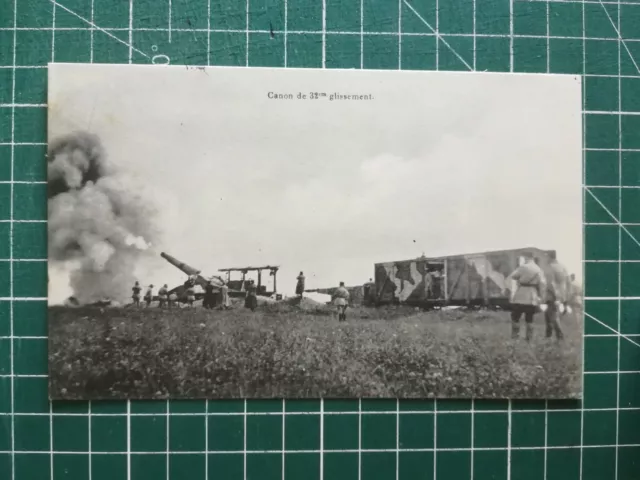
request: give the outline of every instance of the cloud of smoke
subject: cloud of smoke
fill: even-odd
[[[49,259],[53,270],[66,272],[69,285],[74,297],[82,304],[107,298],[123,302],[129,296],[137,264],[150,254],[152,246],[150,242],[156,236],[155,223],[155,212],[150,201],[142,194],[142,188],[133,184],[132,180],[110,164],[98,137],[84,132],[78,132],[54,140],[50,144],[48,155],[48,231]]]

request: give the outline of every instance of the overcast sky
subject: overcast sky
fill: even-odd
[[[185,277],[158,256],[163,250],[211,275],[219,268],[260,264],[280,264],[279,290],[292,294],[297,273],[304,270],[308,288],[334,286],[340,281],[358,285],[372,277],[374,262],[491,250],[531,246],[558,251],[559,259],[582,280],[582,210],[581,97],[579,77],[511,74],[213,68],[204,70],[159,66],[55,65],[50,68],[49,138],[80,129],[100,135],[111,161],[151,190],[152,199],[161,213],[161,237],[153,240],[157,255],[140,267],[142,283],[177,283]],[[268,100],[269,91],[283,93],[311,92],[373,94],[373,101]]]

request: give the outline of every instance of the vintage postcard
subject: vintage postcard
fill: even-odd
[[[51,399],[275,398],[481,398],[576,399],[582,396],[583,271],[582,118],[580,76],[519,74],[109,65],[51,64],[49,68],[48,130],[49,389]]]

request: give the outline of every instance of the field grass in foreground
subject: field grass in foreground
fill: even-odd
[[[572,316],[563,317],[566,339],[561,345],[544,339],[544,321],[541,313],[536,316],[534,342],[510,340],[510,321],[507,312],[414,312],[410,310],[351,310],[349,321],[342,323],[322,312],[303,312],[290,307],[280,311],[232,311],[74,308],[52,307],[49,311],[49,348],[51,394],[53,398],[81,399],[120,398],[321,397],[454,398],[580,398],[582,376],[582,323]]]

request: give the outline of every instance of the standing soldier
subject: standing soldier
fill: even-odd
[[[304,292],[305,286],[305,277],[302,270],[297,278],[296,291],[296,295],[302,298]]]
[[[190,307],[194,307],[195,297],[195,289],[191,282],[186,290],[187,302]]]
[[[167,302],[168,288],[167,284],[166,284],[160,288],[158,293],[159,303],[159,307],[162,308],[164,307],[166,302]]]
[[[531,340],[533,333],[533,319],[535,314],[541,303],[545,290],[545,282],[544,273],[534,260],[532,254],[525,254],[526,262],[518,267],[508,278],[517,282],[517,286],[512,296],[511,301],[512,338],[518,339],[520,330],[520,318],[524,313],[526,326],[526,337],[527,341]]]
[[[144,301],[145,299],[146,307],[149,308],[153,298],[153,286],[151,283],[148,288],[145,294]]]
[[[174,292],[173,292],[169,294],[168,299],[168,307],[171,308],[174,306],[178,299],[178,295]]]
[[[558,262],[555,251],[549,253],[550,261],[548,265],[544,270],[546,285],[546,291],[545,302],[547,307],[544,313],[545,317],[546,331],[546,338],[552,338],[554,331],[557,340],[563,340],[563,334],[559,322],[559,315],[563,312],[568,300],[571,287],[570,277],[566,269]]]
[[[424,277],[425,299],[432,299],[434,298],[433,293],[433,279],[432,272],[426,271]]]
[[[230,304],[229,299],[229,289],[227,284],[225,283],[224,282],[220,288],[221,302],[221,308],[225,310],[229,308]]]
[[[338,289],[336,289],[332,296],[333,303],[337,307],[338,311],[338,317],[339,321],[346,321],[346,312],[350,295],[348,291],[344,286],[344,282],[340,282],[340,285]]]
[[[368,282],[364,284],[363,289],[363,298],[364,296],[363,302],[365,306],[369,306],[373,304],[373,299],[375,288],[375,284],[373,283],[373,279],[370,278]]]
[[[583,293],[581,287],[575,278],[575,274],[570,274],[570,281],[571,287],[568,304],[569,307],[579,312],[582,308],[582,301]]]
[[[203,302],[203,306],[208,309],[212,309],[215,305],[215,301],[214,288],[213,284],[209,281],[205,287],[205,293]]]
[[[138,281],[136,281],[132,289],[132,296],[133,302],[135,306],[140,306],[140,300],[141,288]]]
[[[256,289],[253,280],[250,280],[247,287],[247,291],[245,301],[245,308],[249,308],[253,312],[257,309],[257,302]]]

